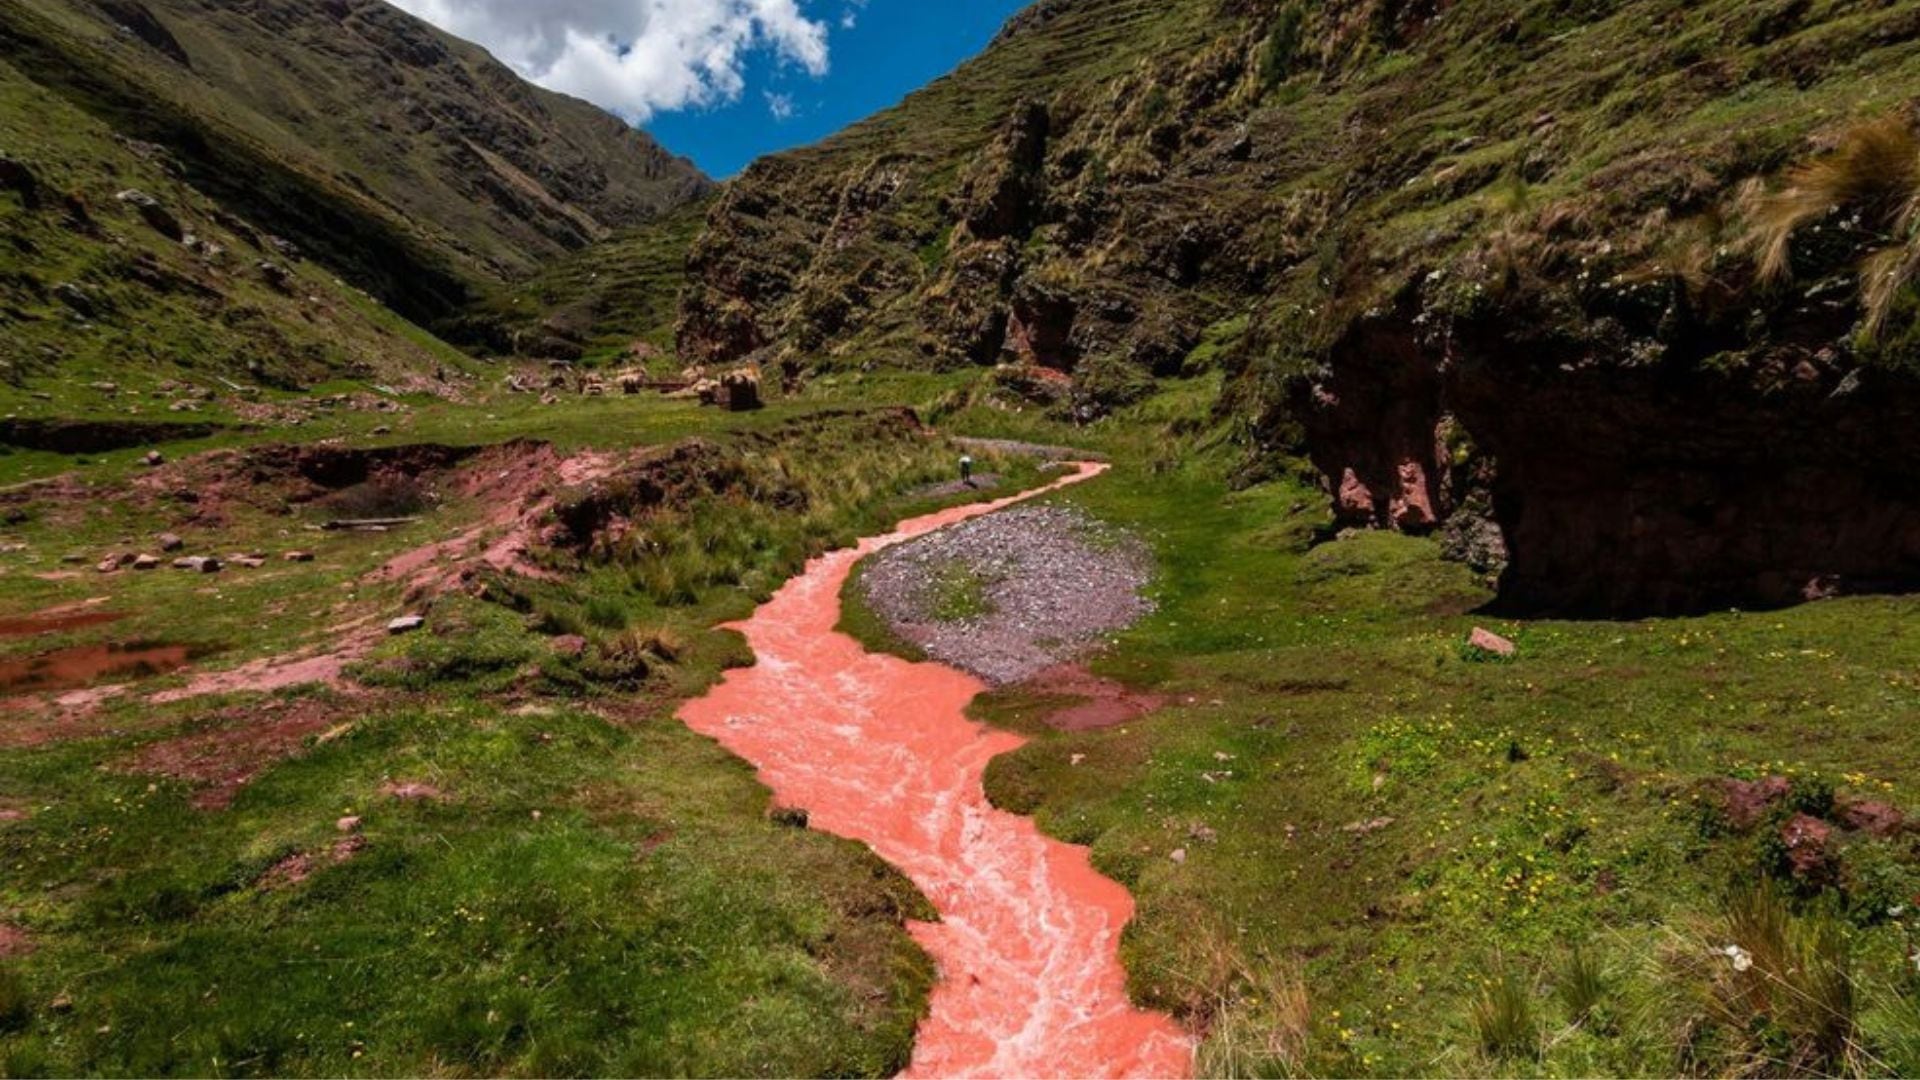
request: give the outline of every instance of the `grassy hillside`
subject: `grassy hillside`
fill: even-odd
[[[0,60],[0,144],[16,178],[0,196],[0,232],[9,240],[0,264],[0,397],[9,414],[128,419],[231,419],[235,388],[248,387],[256,403],[342,379],[389,385],[397,391],[445,391],[469,361],[318,266],[274,246],[265,234],[186,184],[167,149],[129,141],[95,117]],[[118,196],[131,191],[154,201],[149,212]]]
[[[266,0],[239,5],[193,2],[36,0],[0,9],[0,29],[16,67],[128,136],[166,146],[194,186],[260,226],[294,240],[332,268],[420,322],[446,315],[477,284],[525,274],[547,260],[698,196],[708,183],[690,164],[665,153],[646,136],[588,104],[531,87],[484,53],[377,1],[318,5]]]

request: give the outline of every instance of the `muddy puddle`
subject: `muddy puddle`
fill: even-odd
[[[110,679],[131,679],[152,677],[183,667],[191,657],[190,646],[183,645],[142,643],[82,645],[29,657],[0,660],[0,695],[20,695],[79,688]]]
[[[1126,889],[1095,871],[1086,850],[1045,837],[1031,820],[996,809],[986,800],[981,781],[990,760],[1023,744],[1021,737],[970,721],[964,710],[986,685],[954,668],[868,653],[856,640],[836,632],[842,588],[856,562],[868,554],[1020,500],[1018,496],[905,521],[893,533],[817,559],[746,621],[735,625],[757,654],[756,666],[730,673],[711,693],[682,707],[681,719],[755,765],[780,804],[806,809],[815,828],[864,842],[915,882],[940,912],[941,922],[910,924],[912,934],[937,962],[939,975],[907,1076],[1176,1076],[1192,1070],[1191,1041],[1169,1017],[1133,1007],[1118,954],[1119,936],[1135,910]],[[1100,466],[1081,466],[1053,487],[1097,476]]]
[[[69,632],[114,622],[127,617],[123,612],[71,609],[44,612],[32,615],[0,618],[0,639],[30,637]]]

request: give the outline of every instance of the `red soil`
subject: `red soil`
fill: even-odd
[[[1042,717],[1048,725],[1062,731],[1086,731],[1120,726],[1160,708],[1167,701],[1163,696],[1130,688],[1116,681],[1096,675],[1080,664],[1064,664],[1040,673],[1024,684],[1024,688],[1045,694],[1080,699],[1074,703],[1054,710]]]
[[[125,617],[124,613],[92,610],[106,601],[105,597],[47,609],[30,615],[0,619],[0,638],[28,637],[76,630],[119,620]]]
[[[0,661],[0,693],[24,694],[83,687],[112,675],[148,676],[176,669],[188,663],[189,649],[182,645],[164,645],[133,647],[107,644],[96,644],[69,648],[31,657]]]
[[[909,1076],[1175,1076],[1191,1071],[1191,1042],[1171,1018],[1132,1007],[1116,948],[1134,906],[1125,889],[1093,870],[1087,850],[1048,839],[1030,820],[991,808],[981,786],[986,765],[1024,740],[969,721],[963,711],[985,684],[954,669],[868,653],[855,640],[835,632],[841,588],[857,560],[875,551],[1031,496],[1035,492],[989,504],[964,507],[902,523],[896,532],[817,559],[737,628],[756,652],[757,666],[729,673],[711,693],[682,707],[681,719],[756,765],[780,804],[807,809],[812,827],[865,842],[919,885],[942,915],[940,924],[912,923],[913,936],[935,957],[942,975],[919,1033]],[[1096,476],[1104,467],[1088,465],[1042,491]]]
[[[199,809],[214,810],[228,808],[242,788],[268,767],[303,752],[309,737],[322,733],[340,719],[339,707],[311,698],[289,703],[270,702],[263,705],[230,710],[212,727],[144,747],[117,766],[125,772],[160,775],[192,783],[200,788],[190,802]]]

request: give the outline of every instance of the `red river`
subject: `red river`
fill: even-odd
[[[985,684],[955,669],[868,652],[852,638],[836,633],[842,587],[856,562],[875,551],[1099,474],[1105,466],[1082,465],[1050,486],[991,503],[966,506],[902,522],[894,532],[815,559],[746,622],[734,624],[758,656],[756,666],[731,672],[709,694],[682,707],[681,719],[755,765],[779,803],[808,810],[811,827],[864,842],[913,881],[940,912],[941,922],[911,924],[912,935],[937,961],[939,976],[906,1076],[914,1077],[1173,1077],[1191,1073],[1192,1043],[1171,1018],[1132,1007],[1116,948],[1134,909],[1130,894],[1092,868],[1087,850],[1044,837],[1031,820],[991,808],[982,789],[983,770],[994,757],[1023,745],[1021,737],[970,721],[963,711]]]

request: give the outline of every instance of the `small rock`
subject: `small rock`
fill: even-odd
[[[295,563],[309,563],[314,561],[315,557],[312,552],[304,551],[289,551],[284,556],[285,561]]]
[[[97,572],[104,574],[116,572],[120,569],[122,564],[117,556],[110,555],[98,563],[96,567]]]
[[[1897,836],[1905,830],[1906,818],[1901,810],[1885,802],[1848,799],[1843,799],[1837,807],[1838,820],[1846,829],[1884,838]]]
[[[141,554],[136,556],[131,564],[132,569],[139,571],[148,571],[158,568],[161,564],[161,560],[156,556],[149,554]]]
[[[1177,848],[1170,852],[1168,858],[1177,865],[1183,865],[1187,858],[1187,851],[1183,848]]]
[[[87,561],[87,556],[82,553],[69,553],[62,556],[60,561],[64,564],[71,565],[75,565],[82,564]],[[118,561],[115,556],[109,554],[108,559],[116,559],[116,566]]]
[[[50,1000],[47,1007],[51,1013],[62,1014],[72,1011],[74,1005],[73,998],[69,993],[61,992]]]
[[[1832,848],[1834,829],[1828,823],[1804,814],[1797,814],[1783,826],[1780,837],[1784,846],[1787,864],[1796,879],[1808,882],[1824,882],[1831,879],[1834,870]]]
[[[1361,836],[1368,835],[1391,826],[1396,821],[1391,817],[1379,817],[1373,819],[1351,823],[1343,827],[1341,831]]]
[[[425,625],[425,617],[418,615],[406,615],[391,620],[387,626],[388,633],[397,635],[417,631]]]
[[[1469,638],[1469,645],[1483,652],[1502,657],[1513,657],[1517,652],[1517,646],[1510,640],[1483,628],[1475,627]]]
[[[391,434],[392,428],[383,424],[372,429],[371,434],[378,436],[382,436]]]
[[[186,545],[184,539],[177,535],[169,532],[160,534],[156,539],[162,552],[172,552],[180,550]]]
[[[799,829],[808,829],[810,819],[808,811],[803,808],[780,806],[776,806],[770,811],[769,816],[774,823],[782,826]]]
[[[254,556],[235,555],[229,561],[235,565],[245,568],[259,568],[265,566],[265,560]]]
[[[156,467],[165,463],[165,457],[159,450],[150,450],[144,457],[145,464],[150,467]]]
[[[362,818],[357,815],[348,815],[338,819],[335,824],[336,830],[342,833],[358,833],[362,827]]]
[[[568,634],[554,638],[551,643],[551,647],[554,653],[563,657],[574,658],[578,657],[586,651],[589,642],[582,636]]]
[[[150,227],[175,241],[182,241],[185,236],[185,231],[178,219],[152,196],[137,189],[127,189],[116,195],[117,200],[135,208]]]

